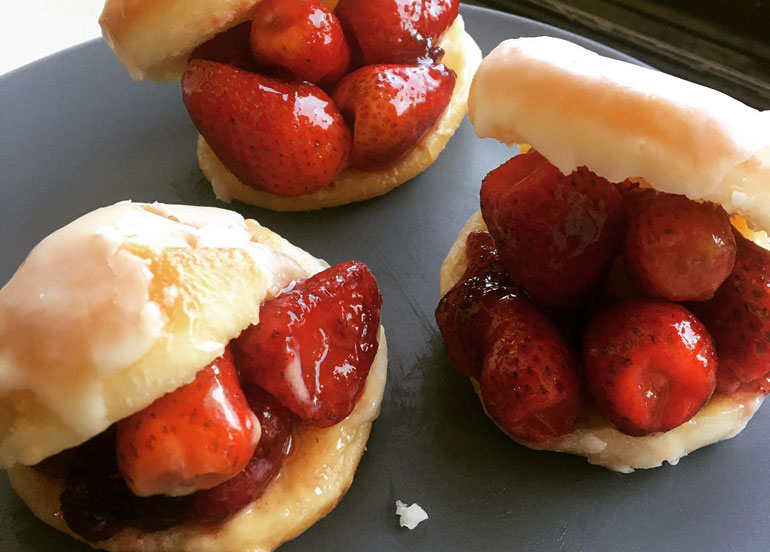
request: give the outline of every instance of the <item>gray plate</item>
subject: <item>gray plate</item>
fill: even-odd
[[[740,437],[692,454],[678,465],[623,476],[589,465],[581,458],[528,450],[510,441],[485,417],[467,379],[450,367],[434,321],[440,263],[467,217],[477,208],[479,183],[485,174],[510,156],[510,151],[492,140],[478,141],[466,120],[435,165],[408,184],[378,199],[316,213],[279,214],[234,203],[233,208],[262,222],[300,246],[333,263],[353,258],[367,262],[377,277],[385,297],[383,316],[390,343],[390,373],[383,409],[350,492],[332,513],[282,550],[429,550],[604,551],[633,550],[764,551],[768,549],[770,496],[767,411],[761,412]],[[92,42],[13,72],[0,80],[0,283],[7,280],[31,247],[45,235],[89,210],[124,199],[219,205],[197,168],[194,131],[181,102],[177,84],[133,84],[102,42]],[[5,552],[84,551],[88,548],[38,522],[12,492],[3,474],[0,478],[0,550]],[[614,54],[606,48],[528,20],[481,9],[463,7],[468,27],[486,53],[503,38],[544,34],[568,37],[605,53]],[[396,499],[422,504],[431,518],[412,532],[398,528],[393,506]]]

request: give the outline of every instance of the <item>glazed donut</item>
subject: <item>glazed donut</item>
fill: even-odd
[[[721,204],[732,217],[735,227],[768,249],[767,235],[757,230],[770,227],[770,112],[761,113],[721,93],[656,71],[606,58],[564,40],[540,37],[508,40],[500,44],[482,62],[472,84],[469,105],[470,119],[479,137],[492,137],[526,151],[531,145],[566,175],[582,165],[614,183],[629,178],[645,182],[658,190]],[[691,451],[738,434],[761,405],[764,395],[744,393],[734,396],[716,394],[691,420],[669,431],[635,438],[620,432],[593,408],[586,409],[571,432],[542,445],[515,439],[530,448],[564,452],[585,456],[589,462],[624,472],[659,466],[665,461],[674,464]],[[440,295],[444,296],[461,278],[466,268],[466,237],[473,231],[487,229],[479,210],[468,220],[441,266]],[[473,386],[479,394],[478,381]]]
[[[0,294],[0,465],[8,470],[11,485],[39,518],[62,531],[73,534],[59,512],[63,481],[30,466],[60,451],[81,444],[118,421],[145,408],[160,397],[190,382],[200,369],[222,354],[226,345],[249,325],[258,322],[260,305],[295,281],[315,274],[328,266],[259,224],[230,211],[213,208],[122,202],[87,214],[40,241]],[[350,485],[366,444],[372,421],[377,417],[386,379],[387,353],[384,332],[379,328],[378,350],[353,412],[335,426],[322,428],[299,423],[293,434],[293,448],[264,494],[222,525],[214,526],[189,522],[151,533],[128,527],[108,539],[91,545],[114,551],[145,550],[206,551],[270,550],[304,530],[331,510]]]
[[[405,157],[392,166],[380,170],[366,171],[349,168],[340,173],[331,184],[315,192],[299,196],[285,197],[245,186],[221,161],[199,134],[197,152],[200,166],[219,199],[228,202],[235,199],[246,203],[281,211],[310,210],[342,205],[382,195],[413,178],[426,169],[437,159],[465,116],[471,80],[481,58],[480,48],[465,31],[463,19],[460,15],[443,35],[439,45],[445,52],[442,63],[455,72],[457,77],[451,100],[439,120]],[[104,37],[135,81],[146,79],[166,81],[181,78],[191,51],[217,34],[249,19],[255,5],[255,1],[205,0],[184,3],[177,0],[154,2],[143,0],[108,0],[100,19]],[[173,21],[175,25],[167,25],[167,21]]]

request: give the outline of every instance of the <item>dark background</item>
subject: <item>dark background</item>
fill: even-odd
[[[723,91],[758,109],[770,109],[770,0],[731,0],[713,1],[681,0],[659,1],[609,0],[470,0],[471,4],[486,6],[535,19],[580,34],[621,50],[660,69]]]

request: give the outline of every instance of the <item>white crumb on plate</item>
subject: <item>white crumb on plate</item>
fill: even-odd
[[[405,503],[404,503],[399,500],[396,501],[396,515],[400,517],[399,523],[401,527],[406,527],[411,530],[415,528],[420,522],[427,520],[429,516],[422,507],[415,503],[414,503],[407,507]]]

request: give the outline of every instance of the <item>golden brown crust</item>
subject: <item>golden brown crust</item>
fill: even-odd
[[[342,205],[372,198],[386,193],[413,178],[429,167],[438,157],[464,118],[467,108],[467,98],[474,72],[481,59],[480,50],[471,37],[465,32],[463,18],[460,15],[443,37],[440,45],[445,51],[443,63],[457,73],[457,80],[450,103],[438,123],[415,147],[406,157],[392,167],[375,171],[365,171],[349,168],[342,172],[331,185],[313,193],[294,197],[284,197],[254,189],[241,183],[215,155],[203,138],[199,136],[197,152],[200,166],[204,174],[211,183],[217,197],[224,201],[238,200],[246,203],[280,211],[303,211]]]
[[[220,527],[186,524],[155,533],[148,533],[135,529],[126,529],[106,541],[88,544],[115,552],[241,552],[245,550],[256,552],[269,552],[284,542],[295,537],[333,509],[351,485],[358,463],[365,449],[372,422],[378,413],[386,377],[387,363],[387,345],[382,328],[378,337],[380,345],[363,393],[350,417],[330,428],[300,427],[293,436],[292,451],[263,496]],[[74,536],[59,513],[59,499],[63,482],[52,479],[29,467],[17,466],[9,470],[10,484],[39,518],[59,530]]]
[[[616,471],[629,472],[639,468],[651,468],[660,466],[664,461],[675,465],[680,458],[697,449],[737,435],[745,426],[764,401],[764,395],[745,394],[737,397],[714,395],[706,405],[689,421],[667,432],[640,437],[627,436],[619,431],[593,408],[589,408],[583,413],[570,433],[546,444],[531,443],[511,437],[521,444],[534,449],[568,453],[586,457],[590,463],[600,465]],[[474,231],[483,231],[487,228],[478,210],[464,225],[441,266],[440,291],[442,297],[460,280],[467,267],[466,242],[468,234]],[[475,392],[479,394],[478,382],[471,378]]]

